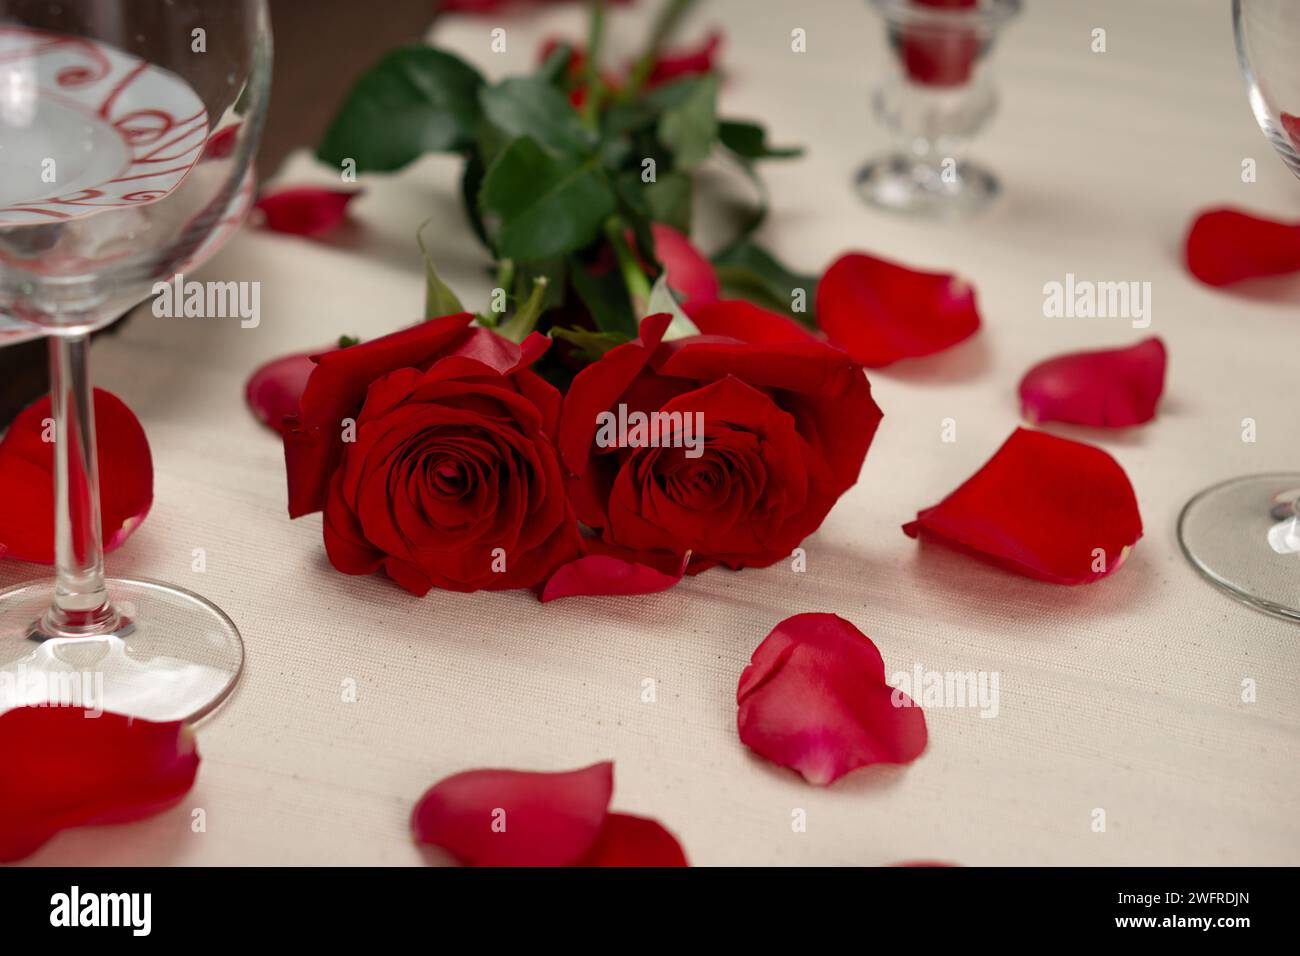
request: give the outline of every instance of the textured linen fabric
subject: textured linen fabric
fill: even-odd
[[[972,153],[1000,175],[1006,194],[982,217],[947,225],[890,216],[861,206],[849,184],[856,167],[886,145],[867,104],[887,57],[880,21],[865,2],[710,2],[691,23],[690,40],[714,23],[725,27],[723,113],[765,120],[775,142],[807,145],[805,159],[763,167],[775,204],[760,237],[794,267],[815,272],[852,247],[922,267],[958,270],[975,282],[986,326],[974,340],[939,357],[870,374],[885,419],[858,483],[806,545],[808,570],[712,571],[656,596],[538,602],[530,592],[409,595],[385,579],[338,575],[325,562],[318,517],[287,519],[281,445],[243,407],[243,381],[262,360],[350,335],[372,338],[418,318],[424,289],[415,229],[428,216],[437,268],[472,309],[488,298],[487,262],[459,210],[457,160],[433,157],[394,177],[365,179],[351,229],[327,244],[246,229],[194,279],[261,281],[262,324],[245,330],[233,319],[157,319],[144,307],[121,334],[95,346],[96,382],[125,398],[146,425],[157,462],[156,506],[141,530],[107,562],[111,573],[171,580],[215,600],[242,629],[248,668],[233,698],[198,730],[203,761],[194,790],[178,808],[138,825],[63,833],[31,860],[43,864],[414,864],[446,857],[414,847],[407,827],[412,804],[434,780],[475,766],[566,769],[615,760],[614,808],[662,820],[697,864],[881,864],[921,858],[972,864],[1300,864],[1300,629],[1235,603],[1199,578],[1179,553],[1174,528],[1180,506],[1200,488],[1235,475],[1300,467],[1294,383],[1300,346],[1300,282],[1233,294],[1199,286],[1180,265],[1183,231],[1198,208],[1228,202],[1279,216],[1300,217],[1300,189],[1255,127],[1235,61],[1227,4],[1205,0],[1076,3],[1036,0],[1006,29],[993,63],[1003,105]],[[1034,361],[1067,350],[1126,344],[1159,333],[1171,351],[1167,392],[1153,424],[1113,433],[1054,427],[1107,448],[1128,470],[1147,531],[1124,568],[1096,585],[1067,589],[1021,578],[903,535],[899,526],[965,480],[1018,425],[1017,380]],[[914,669],[1000,673],[1000,712],[929,708],[930,749],[910,767],[862,770],[823,790],[750,754],[737,740],[735,687],[750,654],[778,620],[801,611],[833,611],[853,621],[879,644],[890,674]],[[444,19],[433,36],[497,76],[531,67],[540,38],[556,32],[580,40],[584,8],[577,4],[520,16]],[[1071,272],[1081,279],[1151,281],[1154,322],[1146,333],[1119,319],[1045,319],[1042,286]],[[653,3],[613,12],[615,56],[631,56]],[[283,183],[338,181],[302,154],[282,174]],[[45,574],[48,569],[3,561],[0,585]],[[507,27],[507,53],[490,53],[490,29]],[[790,52],[793,28],[807,30],[807,53]],[[1258,182],[1242,183],[1242,159],[1257,160]],[[1090,52],[1095,27],[1107,30],[1107,53]],[[206,549],[207,572],[191,572],[193,548]],[[1245,417],[1257,421],[1258,441],[1240,440]],[[955,419],[957,441],[941,441],[946,418]],[[1245,679],[1256,682],[1257,701],[1242,702]],[[645,678],[654,679],[655,703],[642,702]],[[194,809],[205,810],[205,832],[192,829]]]

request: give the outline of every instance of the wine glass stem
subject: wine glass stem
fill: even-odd
[[[42,629],[51,635],[84,636],[114,632],[120,621],[108,598],[104,577],[99,488],[93,396],[89,371],[89,335],[55,335],[49,336],[51,393],[55,443],[55,546],[56,582],[53,602],[42,623]]]

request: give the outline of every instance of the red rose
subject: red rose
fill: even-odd
[[[432,587],[461,591],[534,586],[577,552],[577,533],[551,436],[556,433],[561,401],[559,393],[528,368],[546,350],[548,339],[535,334],[519,346],[483,328],[470,327],[470,314],[435,319],[380,339],[321,355],[302,395],[298,417],[287,420],[284,437],[291,517],[324,509],[324,542],[331,564],[347,574],[369,574],[382,567],[401,587],[421,596]]]
[[[766,566],[785,557],[821,523],[838,498],[854,484],[881,416],[862,370],[844,351],[810,337],[751,343],[729,335],[700,335],[662,343],[670,317],[658,314],[642,321],[639,339],[615,348],[577,375],[565,398],[559,441],[562,459],[571,476],[570,495],[580,521],[598,531],[606,544],[638,552],[692,553],[692,573],[720,562],[732,568]],[[639,413],[658,422],[659,433],[636,430]],[[611,423],[628,422],[618,444],[608,442]]]

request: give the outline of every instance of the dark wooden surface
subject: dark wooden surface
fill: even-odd
[[[434,0],[372,0],[367,4],[350,0],[271,0],[275,56],[269,111],[257,160],[259,175],[269,178],[293,149],[317,143],[338,105],[358,75],[388,50],[399,45],[420,40],[432,22],[436,5]],[[46,342],[38,340],[0,349],[0,428],[4,427],[20,409],[47,391]]]

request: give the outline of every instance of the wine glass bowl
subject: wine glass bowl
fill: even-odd
[[[112,12],[96,16],[93,2],[45,3],[0,1],[0,158],[0,314],[56,332],[79,334],[110,322],[192,256],[235,197],[259,134],[269,85],[269,32],[262,0],[233,0],[229,4],[175,0],[100,4]]]
[[[1190,500],[1179,515],[1177,531],[1181,549],[1196,570],[1235,599],[1276,616],[1300,621],[1300,519],[1296,510],[1300,494],[1300,472],[1244,476],[1206,488]],[[1232,15],[1239,64],[1246,81],[1250,106],[1262,131],[1291,171],[1300,177],[1300,54],[1300,4],[1292,0],[1233,0]]]
[[[1234,31],[1238,60],[1247,83],[1249,103],[1259,126],[1282,159],[1296,176],[1300,178],[1300,4],[1275,1],[1235,0],[1233,7]]]
[[[231,619],[212,603],[184,588],[147,580],[104,577],[95,423],[88,363],[90,334],[148,296],[154,286],[206,257],[228,235],[231,218],[251,201],[251,162],[269,97],[271,46],[266,0],[0,0],[0,344],[35,332],[49,339],[54,472],[55,580],[32,582],[0,593],[0,711],[26,704],[73,703],[155,720],[199,719],[231,692],[243,667],[243,642]]]

